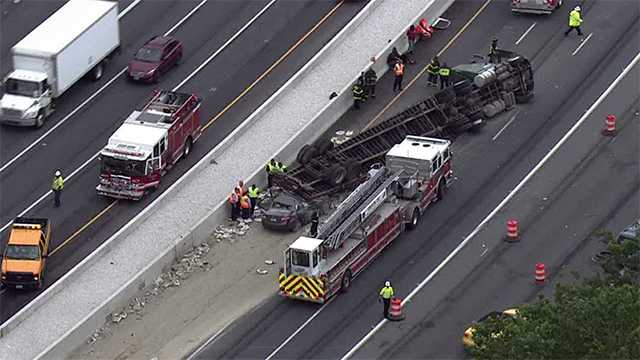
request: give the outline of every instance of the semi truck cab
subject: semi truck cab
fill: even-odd
[[[39,120],[40,122],[53,111],[52,105],[52,93],[47,74],[35,71],[25,70],[15,70],[8,75],[4,81],[4,94],[0,100],[0,111],[2,112],[3,122],[14,125],[35,126]]]

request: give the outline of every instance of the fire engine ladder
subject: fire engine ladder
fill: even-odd
[[[401,170],[391,176],[386,177],[385,181],[375,188],[373,192],[365,201],[361,203],[359,207],[352,212],[348,217],[325,241],[324,245],[334,249],[339,248],[346,239],[364,223],[365,223],[379,206],[381,206],[388,197],[391,192],[387,192],[385,198],[381,201],[377,198],[381,190],[390,188],[391,184],[397,181],[403,170]],[[374,207],[369,207],[377,201],[379,201]],[[365,210],[369,213],[365,214]]]
[[[385,167],[370,170],[370,175],[368,179],[357,187],[337,208],[325,222],[320,227],[318,231],[317,238],[327,240],[333,235],[335,230],[343,223],[345,219],[359,207],[373,192],[380,184],[384,182],[385,176]]]

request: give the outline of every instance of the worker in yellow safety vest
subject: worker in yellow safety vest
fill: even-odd
[[[568,35],[571,31],[576,30],[578,34],[578,36],[582,36],[583,35],[580,27],[582,23],[583,20],[581,16],[581,10],[580,6],[577,6],[570,12],[569,17],[569,28],[564,32],[565,37],[568,36]]]
[[[253,184],[249,187],[248,192],[248,196],[250,201],[251,209],[251,216],[253,216],[260,192],[260,188],[257,187],[256,184]]]
[[[447,65],[445,62],[440,68],[439,70],[440,84],[440,88],[441,90],[449,86],[450,82],[449,81],[451,74],[451,70]]]
[[[64,187],[64,180],[59,170],[57,170],[54,175],[54,178],[52,184],[52,190],[54,194],[54,203],[55,207],[59,207],[61,203],[61,193]]]
[[[272,186],[272,176],[278,172],[278,167],[277,162],[274,160],[276,159],[272,159],[266,164],[265,169],[267,173],[267,177],[268,187]]]
[[[394,291],[389,281],[386,281],[384,286],[380,291],[379,295],[382,300],[384,305],[383,314],[384,317],[387,318],[389,313],[390,302],[393,297],[394,293]]]

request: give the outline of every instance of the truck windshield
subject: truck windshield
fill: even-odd
[[[40,87],[38,82],[27,81],[9,78],[5,83],[5,92],[9,94],[30,97],[38,97],[40,94]]]
[[[133,176],[145,176],[145,166],[146,162],[144,161],[127,160],[119,159],[107,156],[102,156],[101,165],[101,173],[106,173],[114,175]]]
[[[8,245],[5,251],[5,257],[9,259],[22,260],[38,260],[40,256],[39,247],[32,245]]]
[[[303,251],[292,249],[292,264],[296,266],[309,267],[310,264],[309,255],[308,253]]]
[[[144,47],[139,50],[138,51],[135,56],[135,59],[140,61],[147,62],[156,63],[160,61],[162,53],[161,49],[155,48],[144,48]]]

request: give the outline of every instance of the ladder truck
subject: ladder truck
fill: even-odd
[[[371,262],[406,229],[410,230],[415,228],[426,208],[443,197],[452,179],[452,155],[450,151],[450,141],[431,137],[407,136],[402,142],[394,146],[386,153],[384,163],[374,164],[368,172],[367,179],[352,191],[320,227],[316,237],[301,236],[284,251],[284,267],[280,269],[278,277],[279,293],[285,297],[324,304],[334,294],[348,289],[353,278]]]

